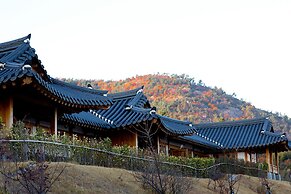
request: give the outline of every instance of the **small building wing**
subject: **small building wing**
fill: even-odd
[[[288,141],[287,137],[283,134],[274,133],[271,121],[266,118],[259,118],[255,119],[237,121],[225,122],[211,123],[201,124],[195,125],[197,131],[197,135],[203,138],[203,141],[216,142],[218,145],[226,150],[238,150],[258,148],[278,144],[282,144],[280,149],[286,150],[288,147],[287,143]],[[201,141],[198,139],[194,139],[193,137],[193,141]]]

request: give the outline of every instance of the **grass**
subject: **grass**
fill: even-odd
[[[152,192],[142,187],[142,185],[136,181],[133,175],[133,172],[127,170],[114,168],[109,168],[94,166],[79,165],[70,163],[51,163],[52,167],[58,164],[58,168],[64,166],[66,167],[63,173],[57,182],[53,185],[51,193],[61,194],[72,193],[86,193],[91,194],[106,193],[111,194],[116,193],[123,194],[140,193],[151,194]],[[253,194],[257,193],[257,189],[261,184],[259,179],[255,177],[246,176],[242,176],[241,181],[235,186],[239,186],[239,193],[246,194]],[[219,193],[219,189],[215,190],[213,188],[214,186],[213,181],[210,185],[210,188],[207,187],[209,179],[193,179],[193,185],[189,193],[194,194],[198,193],[201,194],[210,194]],[[282,181],[270,181],[273,194],[282,194],[291,193],[291,186],[288,182]]]
[[[152,193],[152,192],[143,188],[141,184],[136,181],[131,171],[129,171],[122,169],[110,168],[91,166],[80,165],[64,163],[67,167],[64,172],[60,178],[60,181],[56,183],[53,187],[52,193],[120,193]],[[246,176],[242,176],[242,177],[239,183],[239,193],[243,193],[248,194],[257,193],[257,189],[261,184],[259,179],[255,177]],[[213,188],[214,184],[212,182],[209,189],[207,187],[209,179],[193,179],[193,186],[189,193],[194,194],[194,193],[205,194],[218,193],[218,190],[214,191]],[[271,187],[274,192],[272,193],[281,194],[291,193],[291,186],[288,182],[282,181],[270,181],[272,186]]]

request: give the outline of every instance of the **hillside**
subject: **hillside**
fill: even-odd
[[[141,184],[136,181],[133,175],[133,172],[122,169],[100,167],[94,166],[77,165],[75,164],[63,163],[66,167],[65,171],[61,176],[52,189],[52,193],[121,193],[152,193],[152,192],[143,188]],[[244,175],[239,182],[239,184],[235,186],[235,188],[239,187],[239,193],[243,193],[248,194],[257,193],[257,189],[261,186],[260,179]],[[216,191],[213,189],[214,185],[212,181],[209,189],[207,186],[209,179],[192,179],[193,182],[192,187],[188,193],[199,193],[201,194],[218,193],[218,187]],[[282,194],[291,192],[291,187],[289,183],[284,181],[271,181],[271,189],[277,194],[283,193]]]
[[[211,88],[207,86],[200,80],[198,81],[186,75],[177,75],[158,74],[154,75],[149,75],[139,76],[117,81],[91,80],[86,80],[64,79],[63,80],[83,86],[85,86],[89,83],[96,89],[100,89],[107,90],[111,93],[120,91],[129,90],[143,85],[145,86],[144,91],[148,97],[153,106],[156,106],[159,113],[165,115],[182,120],[188,120],[194,123],[208,122],[227,121],[232,120],[247,119],[269,115],[274,125],[275,129],[279,132],[285,132],[290,138],[291,130],[291,119],[279,113],[273,113],[256,108],[254,105],[236,98],[235,94],[229,95],[221,88]]]

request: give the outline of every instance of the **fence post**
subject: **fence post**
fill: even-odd
[[[22,146],[22,150],[23,154],[22,152],[23,159],[22,157],[23,161],[28,161],[28,149],[29,151],[28,144],[27,143],[23,143]]]

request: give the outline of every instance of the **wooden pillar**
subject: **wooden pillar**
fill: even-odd
[[[157,151],[159,155],[160,153],[160,141],[158,136],[157,138]]]
[[[11,97],[10,96],[8,100],[8,104],[7,111],[8,111],[6,116],[7,122],[7,127],[11,128],[13,124],[13,98]]]
[[[245,156],[243,157],[246,159],[244,159],[246,163],[248,161],[247,152],[244,152]]]
[[[169,156],[169,152],[170,148],[169,143],[169,137],[167,134],[166,138],[167,142],[166,147],[166,156]]]
[[[137,153],[138,151],[138,135],[139,134],[135,133],[135,137],[136,145],[135,144],[136,148]]]
[[[166,156],[169,156],[169,145],[167,143],[166,148]]]
[[[0,98],[1,102],[0,103],[0,116],[2,117],[3,123],[4,123],[6,127],[11,128],[13,124],[13,96],[12,98],[11,96],[6,98],[6,97],[2,99],[3,98]]]
[[[275,163],[277,170],[278,175],[279,173],[279,159],[277,149],[275,152]]]
[[[269,150],[269,148],[266,148],[266,161],[268,165],[268,171],[271,172],[272,172],[272,154]]]
[[[53,113],[51,125],[51,133],[55,135],[55,138],[57,138],[57,128],[58,124],[57,123],[58,117],[58,113],[57,108],[55,108]]]
[[[271,172],[274,173],[273,164],[274,164],[273,159],[273,154],[269,149],[270,153],[270,160],[271,168]]]
[[[70,137],[74,136],[73,135],[73,130],[72,126],[68,126],[68,131],[70,132],[68,132]]]
[[[189,157],[189,151],[186,147],[186,157]]]

